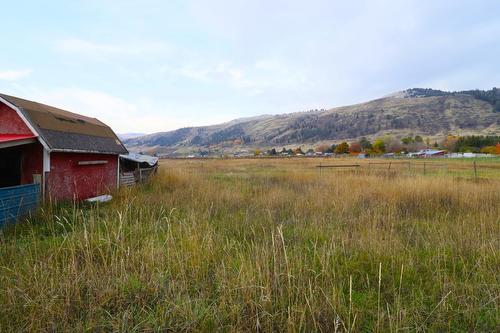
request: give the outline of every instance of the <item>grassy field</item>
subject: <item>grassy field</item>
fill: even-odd
[[[111,203],[102,206],[72,205],[46,206],[35,218],[0,231],[0,331],[221,331],[428,332],[489,332],[500,331],[500,164],[498,160],[480,162],[479,176],[475,177],[469,161],[452,161],[452,166],[442,167],[443,160],[427,161],[425,173],[420,164],[378,164],[386,161],[299,159],[250,159],[246,160],[164,160],[160,173],[150,183],[131,189],[122,189]],[[320,165],[362,163],[360,168],[320,169],[315,166]]]

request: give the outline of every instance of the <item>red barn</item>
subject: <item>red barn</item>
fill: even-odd
[[[128,153],[126,149],[110,127],[96,119],[73,113],[46,105],[11,96],[0,94],[0,188],[10,188],[26,184],[40,184],[40,191],[45,199],[56,201],[67,200],[81,200],[109,193],[119,186],[119,155]]]

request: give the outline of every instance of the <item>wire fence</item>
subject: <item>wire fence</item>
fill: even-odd
[[[357,164],[338,163],[321,163],[315,167],[319,169],[320,175],[326,170],[346,171],[347,170],[372,174],[378,174],[383,173],[387,174],[426,175],[446,175],[469,178],[487,178],[496,177],[500,178],[500,164],[496,163],[480,163],[475,160],[468,163],[463,162],[459,163],[450,163],[431,161],[395,161],[381,162],[377,161],[371,162],[370,161]]]
[[[433,176],[448,176],[460,178],[493,179],[500,179],[500,158],[488,159],[467,160],[459,159],[396,159],[392,160],[376,159],[359,159],[347,158],[343,159],[319,158],[239,158],[237,159],[174,159],[162,160],[162,164],[171,167],[177,167],[184,170],[195,169],[199,172],[206,173],[218,172],[224,174],[244,175],[250,172],[265,173],[274,172],[279,173],[287,171],[296,172],[316,172],[321,175],[327,175],[331,173],[350,173],[380,175],[403,175],[414,176],[418,175]]]

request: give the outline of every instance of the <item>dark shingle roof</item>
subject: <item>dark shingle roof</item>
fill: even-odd
[[[106,125],[97,119],[88,117],[39,103],[11,96],[0,94],[1,97],[21,109],[32,125],[39,133],[42,138],[52,150],[107,153],[116,154],[126,154],[127,150],[110,127]]]

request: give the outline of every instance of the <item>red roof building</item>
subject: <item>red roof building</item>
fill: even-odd
[[[119,186],[119,155],[128,152],[111,128],[98,120],[42,104],[11,96],[0,94],[0,188],[4,188],[29,184],[39,184],[43,198],[54,201],[71,200],[81,200],[109,193]]]

